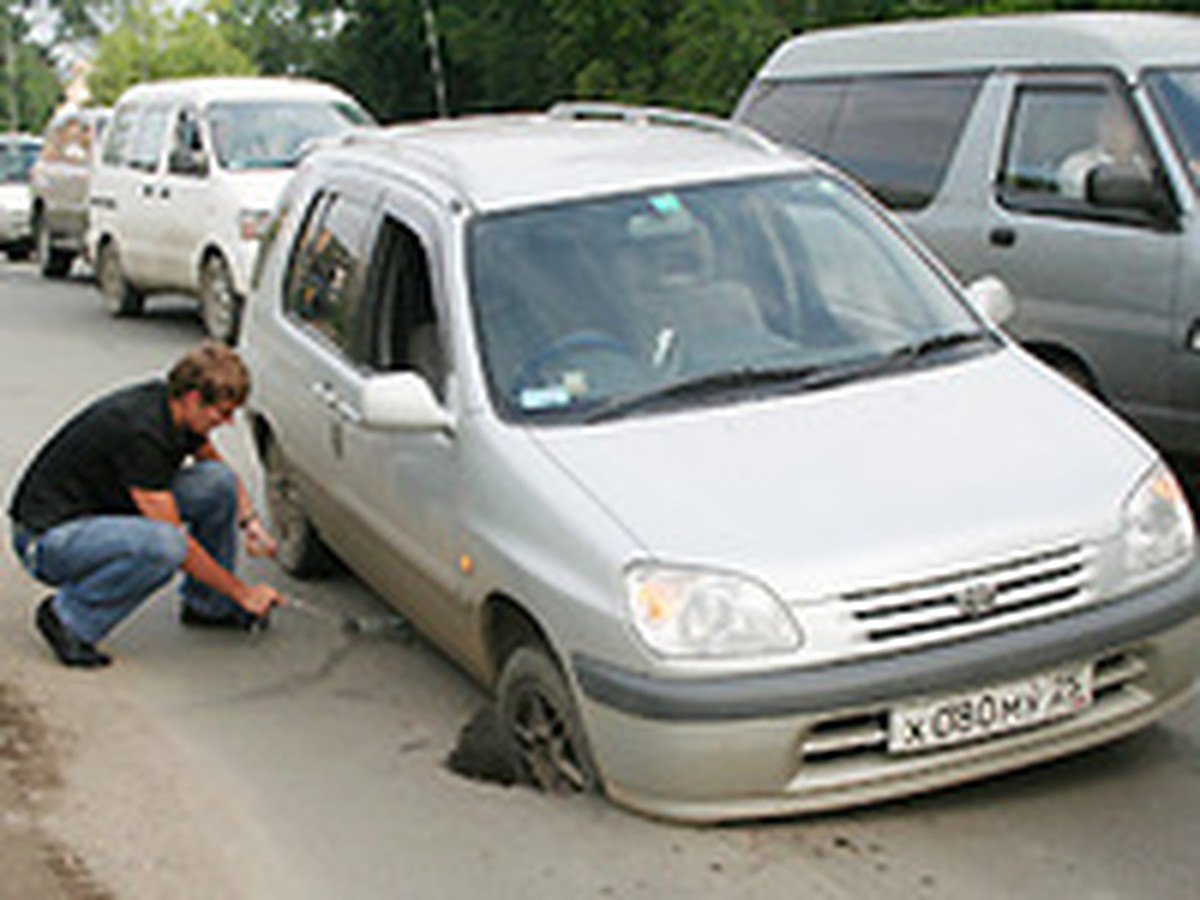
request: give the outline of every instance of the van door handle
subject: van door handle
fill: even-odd
[[[1017,235],[1014,229],[1002,226],[992,229],[989,233],[989,240],[992,245],[1003,248],[1011,247],[1016,243]]]
[[[338,404],[339,399],[332,385],[326,382],[318,382],[311,385],[311,390],[321,404],[328,408],[333,409]]]
[[[142,185],[141,192],[144,197],[149,197],[153,196],[154,188],[153,184],[146,183]]]
[[[159,191],[159,196],[165,199],[171,197],[171,191],[169,187],[163,186]]]

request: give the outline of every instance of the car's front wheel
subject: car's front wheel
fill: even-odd
[[[232,345],[236,340],[239,330],[242,300],[235,290],[228,264],[222,256],[215,253],[208,256],[203,263],[200,276],[200,294],[201,314],[206,332],[215,340]]]
[[[125,276],[116,244],[111,241],[102,246],[99,252],[97,262],[97,278],[108,312],[115,317],[131,317],[141,315],[144,305],[144,295],[130,284]]]
[[[565,677],[557,664],[540,644],[527,644],[515,650],[504,664],[497,687],[497,693],[502,732],[510,758],[515,761],[521,777],[541,790],[557,793],[589,793],[600,791],[600,783],[591,755],[578,711]]]
[[[332,559],[331,554],[314,527],[304,506],[301,492],[292,469],[277,441],[271,439],[263,455],[266,472],[266,500],[272,527],[278,546],[276,559],[286,572],[301,578],[315,577],[327,572],[331,567]]]

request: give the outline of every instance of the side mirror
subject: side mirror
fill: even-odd
[[[994,325],[1000,326],[1010,319],[1015,312],[1015,303],[1009,290],[1004,282],[995,276],[987,275],[976,280],[966,287],[966,296],[975,309]]]
[[[452,431],[453,419],[440,404],[425,379],[415,372],[399,372],[373,377],[368,381],[361,396],[361,413],[364,426],[372,429],[402,431]]]
[[[1172,211],[1162,192],[1151,175],[1143,167],[1127,163],[1101,163],[1092,168],[1086,179],[1086,198],[1089,203],[1099,208],[1121,211],[1137,211],[1161,220]]]
[[[208,173],[207,159],[203,151],[182,148],[171,151],[168,163],[170,171],[175,174],[190,175],[204,178]]]

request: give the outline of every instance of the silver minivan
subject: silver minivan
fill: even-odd
[[[1006,325],[1029,349],[1121,410],[1163,449],[1173,454],[1200,456],[1200,17],[1109,13],[956,18],[814,32],[797,36],[778,47],[741,98],[735,118],[785,143],[806,148],[850,172],[897,213],[965,280],[996,273],[1013,292],[1017,315]]]
[[[465,119],[351,135],[313,152],[285,190],[267,234],[245,323],[243,351],[255,381],[248,408],[284,566],[298,574],[318,573],[332,551],[496,695],[503,735],[526,776],[544,787],[602,791],[619,803],[660,816],[707,821],[833,808],[961,782],[1095,745],[1144,726],[1187,698],[1200,670],[1200,586],[1191,516],[1175,481],[1151,448],[1107,409],[1013,344],[978,311],[1004,300],[992,285],[964,290],[887,214],[838,172],[728,123],[654,110],[567,105],[542,115]]]

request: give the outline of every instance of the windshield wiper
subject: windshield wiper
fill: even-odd
[[[995,340],[990,332],[983,330],[949,331],[936,334],[915,343],[903,346],[888,355],[893,359],[913,360],[934,356],[944,351],[972,344],[984,342],[991,343]]]
[[[740,391],[764,385],[795,383],[806,386],[815,378],[831,371],[828,367],[815,365],[797,367],[777,368],[760,368],[746,367],[715,372],[663,384],[638,393],[614,398],[596,408],[584,417],[583,421],[590,424],[623,416],[643,408],[685,399],[694,399]]]

